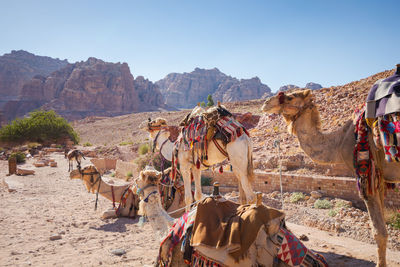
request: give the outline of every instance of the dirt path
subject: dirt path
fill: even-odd
[[[108,266],[112,265],[125,266],[150,266],[154,263],[158,250],[159,238],[155,236],[149,224],[140,225],[138,221],[124,218],[104,220],[100,219],[102,212],[111,206],[110,202],[99,196],[98,211],[94,211],[95,195],[87,193],[81,181],[68,179],[68,165],[62,154],[56,153],[50,156],[58,162],[58,168],[44,167],[36,170],[36,175],[21,177],[16,175],[5,178],[8,169],[5,161],[0,161],[0,177],[1,181],[5,179],[15,181],[16,192],[9,193],[3,184],[0,193],[0,266],[47,266],[51,265],[64,266]],[[331,266],[374,266],[376,246],[346,238],[333,236],[332,234],[311,228],[293,224],[288,224],[296,235],[306,234],[310,240],[304,243],[310,247],[324,254]],[[389,266],[400,266],[400,252],[388,251]],[[116,256],[110,252],[115,249],[122,249],[127,252],[122,256]],[[51,237],[57,239],[52,242]]]

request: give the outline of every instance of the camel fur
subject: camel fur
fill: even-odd
[[[86,187],[89,193],[96,193],[97,189],[100,195],[113,202],[112,189],[113,186],[115,204],[116,202],[118,205],[122,197],[126,190],[132,190],[127,199],[125,205],[120,207],[118,215],[115,209],[112,208],[103,212],[102,218],[115,218],[119,216],[126,217],[134,217],[136,216],[135,212],[138,208],[139,199],[135,193],[136,189],[132,185],[132,183],[127,183],[120,185],[114,185],[112,181],[105,181],[97,170],[94,165],[85,166],[80,172],[80,170],[73,170],[70,174],[70,179],[81,179]]]
[[[301,147],[308,156],[314,161],[321,164],[338,164],[343,163],[355,174],[353,163],[353,153],[356,142],[354,136],[354,126],[351,120],[347,121],[341,128],[333,132],[326,133],[322,133],[320,129],[320,118],[311,90],[303,90],[287,94],[281,93],[266,100],[262,108],[262,112],[271,113],[282,114],[287,124],[289,132],[297,136]],[[377,149],[370,134],[369,139],[370,150],[374,160],[375,166],[381,170],[384,178],[379,186],[379,192],[364,199],[373,226],[372,231],[378,247],[377,254],[377,266],[386,266],[386,248],[388,235],[384,218],[384,198],[385,182],[390,183],[400,182],[400,163],[385,161],[383,150]]]
[[[279,248],[277,245],[276,235],[279,230],[280,224],[283,219],[284,216],[273,220],[267,225],[261,227],[254,242],[250,247],[245,257],[236,262],[224,248],[213,248],[202,245],[194,246],[194,250],[198,251],[209,258],[222,263],[226,266],[231,266],[235,267],[244,266],[289,266],[279,260],[278,264],[274,263],[274,259],[276,258]],[[174,224],[174,218],[170,217],[163,209],[160,200],[160,196],[157,190],[157,184],[162,174],[154,170],[152,171],[142,171],[136,181],[138,188],[144,188],[141,197],[138,214],[149,216],[149,221],[154,229],[163,233],[167,233],[168,229]],[[173,250],[171,262],[171,266],[188,266],[184,263],[183,254],[180,250],[181,242]],[[161,248],[161,257],[166,258],[170,242],[167,240]],[[195,216],[197,210],[192,210],[188,216]],[[147,198],[147,203],[143,200]],[[220,200],[225,201],[222,197]],[[153,194],[151,192],[157,192]]]
[[[245,134],[242,135],[226,145],[226,149],[233,171],[239,182],[240,200],[241,204],[248,203],[254,203],[255,199],[255,195],[252,189],[252,183],[254,179],[253,165],[252,160],[252,142],[250,137]],[[192,155],[200,154],[200,152],[191,150],[185,151],[183,142],[178,143],[178,155],[177,160],[180,165],[180,169],[184,182],[186,210],[190,210],[190,205],[193,201],[191,190],[191,176],[193,176],[195,187],[195,201],[202,200],[201,179],[201,171],[208,168],[201,164],[199,169],[197,168]],[[171,161],[174,148],[174,143],[169,140],[170,133],[168,129],[167,121],[161,117],[154,120],[149,119],[143,128],[149,132],[150,140],[154,141],[156,148],[160,149],[160,152],[165,159]],[[205,163],[210,166],[223,162],[227,157],[223,155],[211,140],[208,144],[208,158]],[[197,106],[192,113],[197,114],[204,110]],[[217,140],[220,146],[225,147],[221,140]]]

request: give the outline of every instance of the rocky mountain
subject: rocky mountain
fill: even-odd
[[[294,89],[298,89],[301,87],[292,84],[288,84],[288,85],[281,86],[278,91],[286,91]]]
[[[173,73],[169,74],[163,79],[156,82],[165,98],[167,105],[179,108],[191,108],[199,102],[205,101],[210,93],[213,97],[214,101],[220,101],[224,102],[254,99],[260,98],[264,95],[269,95],[271,92],[270,88],[266,85],[262,84],[259,78],[255,77],[250,79],[238,79],[227,75],[221,72],[217,68],[211,69],[204,69],[196,68],[193,72],[180,74],[178,73]]]
[[[324,88],[322,87],[323,86],[317,83],[310,82],[306,84],[305,88],[308,88],[312,90],[316,90]]]
[[[36,75],[46,76],[55,71],[64,67],[68,64],[68,60],[61,60],[43,56],[38,56],[22,50],[17,51],[13,50],[11,53],[0,56],[0,107],[8,100],[16,99],[19,95],[24,84],[32,79]]]
[[[129,66],[125,63],[110,63],[94,58],[90,58],[86,61],[67,65],[63,68],[52,73],[48,76],[37,75],[30,81],[23,86],[18,100],[8,102],[4,109],[6,118],[9,120],[17,116],[21,116],[36,108],[53,109],[59,114],[69,119],[78,119],[93,115],[100,116],[115,116],[135,112],[157,110],[160,108],[167,108],[164,104],[164,99],[156,85],[140,76],[138,76],[135,80],[130,71]]]

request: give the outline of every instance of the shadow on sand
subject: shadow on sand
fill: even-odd
[[[350,256],[343,255],[330,252],[323,252],[315,251],[318,253],[324,256],[329,266],[342,267],[356,266],[359,267],[373,267],[377,265],[373,262],[365,260],[353,258]]]
[[[117,232],[121,233],[126,232],[126,225],[139,223],[138,222],[139,220],[138,218],[132,219],[131,218],[119,217],[118,219],[110,223],[107,223],[102,225],[98,227],[90,227],[91,229],[108,232]]]

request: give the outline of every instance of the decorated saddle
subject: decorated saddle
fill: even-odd
[[[354,150],[354,166],[356,171],[358,188],[364,200],[369,195],[373,195],[382,183],[382,174],[375,164],[370,149],[368,134],[372,132],[374,142],[376,147],[383,150],[385,155],[385,160],[389,162],[400,162],[400,74],[395,74],[385,79],[378,80],[371,88],[367,98],[366,104],[361,110],[357,112],[357,118],[355,122],[355,134],[356,144]],[[387,184],[388,188],[393,188],[395,184]]]
[[[366,108],[365,117],[369,126],[371,127],[374,120],[378,117],[396,112],[400,112],[400,74],[397,73],[387,78],[379,80],[372,86],[368,95],[366,103]]]
[[[197,208],[179,218],[161,243],[156,266],[171,266],[172,253],[175,247],[182,241],[181,250],[183,252],[185,263],[190,266],[199,267],[207,266],[214,267],[220,267],[227,266],[222,263],[210,258],[196,250],[194,246],[201,245],[218,248],[226,248],[234,259],[238,260],[246,254],[250,246],[255,240],[259,230],[263,225],[271,223],[271,220],[278,219],[283,219],[284,215],[281,211],[269,208],[263,205],[255,207],[254,205],[239,205],[233,202],[224,200],[222,201],[211,198],[207,198],[198,204]],[[277,225],[277,229],[276,238],[279,249],[276,260],[280,260],[286,263],[290,266],[307,267],[327,267],[328,265],[323,257],[304,246],[299,239],[284,226]]]
[[[206,153],[208,141],[209,142],[214,139],[220,139],[225,145],[228,143],[233,141],[244,133],[249,135],[243,125],[239,123],[229,111],[221,105],[205,110],[199,107],[197,107],[182,120],[180,124],[182,127],[182,139],[185,145],[186,150],[197,149],[205,150],[205,157],[207,157]]]

